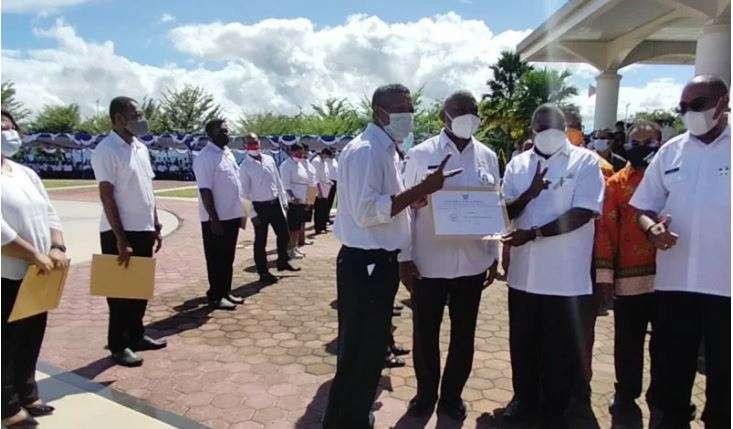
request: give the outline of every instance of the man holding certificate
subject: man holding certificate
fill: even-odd
[[[507,422],[517,422],[532,419],[539,413],[544,426],[556,428],[568,427],[566,415],[573,385],[589,385],[582,375],[584,346],[583,323],[590,314],[592,299],[591,266],[594,238],[594,217],[600,213],[603,199],[604,183],[597,156],[589,150],[573,146],[566,138],[563,112],[554,105],[541,105],[533,114],[534,147],[512,159],[507,166],[504,177],[503,192],[508,202],[507,211],[516,229],[502,239],[511,246],[511,260],[508,271],[509,296],[510,350],[514,397],[502,415]],[[586,412],[590,414],[589,394]]]
[[[129,265],[131,256],[152,257],[154,245],[156,253],[162,246],[161,232],[162,227],[158,220],[152,182],[153,174],[148,148],[136,138],[148,133],[148,124],[138,103],[129,97],[116,97],[111,102],[109,112],[113,130],[96,146],[91,162],[99,188],[103,209],[100,228],[101,249],[103,254],[116,254],[120,264]],[[110,314],[108,334],[108,346],[114,361],[123,366],[140,366],[143,360],[135,351],[164,348],[167,343],[163,340],[156,340],[144,335],[143,317],[148,303],[146,299],[107,298]]]
[[[401,281],[412,291],[414,363],[417,380],[417,395],[410,403],[409,414],[415,416],[430,416],[437,401],[439,414],[446,414],[457,420],[464,420],[467,408],[461,398],[461,393],[471,371],[476,323],[482,291],[495,278],[499,251],[499,240],[483,240],[480,235],[489,235],[492,231],[477,235],[466,229],[452,231],[451,235],[439,234],[444,222],[466,226],[466,218],[475,206],[463,202],[481,201],[474,194],[497,192],[500,178],[497,156],[493,151],[472,137],[480,123],[477,101],[469,92],[461,91],[453,94],[445,100],[441,117],[445,125],[441,133],[416,146],[407,153],[404,177],[405,187],[412,187],[438,166],[447,155],[452,155],[446,166],[447,170],[462,170],[460,174],[446,180],[443,189],[432,195],[430,207],[425,200],[412,205],[413,222],[410,246],[402,249],[399,255]],[[439,337],[444,308],[448,303],[451,322],[451,332],[448,356],[441,384]],[[460,190],[458,202],[453,204],[450,194]],[[449,213],[445,219],[438,214],[443,207]],[[503,229],[506,220],[501,212],[499,226]],[[437,396],[440,383],[440,402]]]

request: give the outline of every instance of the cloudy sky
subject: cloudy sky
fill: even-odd
[[[466,88],[479,95],[486,92],[485,82],[491,75],[489,68],[503,49],[513,49],[522,39],[565,2],[558,0],[524,0],[507,2],[490,0],[380,0],[358,1],[332,0],[165,0],[3,0],[2,5],[2,81],[13,80],[21,100],[35,110],[46,104],[78,102],[85,116],[104,109],[114,95],[155,96],[168,87],[179,87],[188,84],[203,86],[215,96],[229,117],[262,111],[294,113],[330,97],[345,97],[357,101],[383,83],[400,81],[413,88],[424,86],[427,98],[440,100],[452,90]],[[690,66],[634,66],[622,70],[619,115],[653,108],[674,106],[683,83],[694,73]],[[594,97],[587,97],[587,88],[599,71],[588,65],[567,65],[574,73],[572,81],[582,93],[573,101],[580,106],[587,125],[592,123]]]

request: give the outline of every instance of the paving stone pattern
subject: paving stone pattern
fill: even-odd
[[[339,246],[332,234],[317,236],[314,245],[305,247],[307,258],[299,262],[303,271],[280,277],[280,283],[262,288],[252,267],[251,227],[240,236],[233,291],[247,300],[233,312],[208,310],[202,297],[206,288],[204,259],[195,202],[159,199],[158,206],[176,214],[182,220],[178,229],[167,238],[157,261],[156,297],[150,302],[145,321],[150,335],[167,338],[169,346],[164,350],[141,352],[145,360],[143,367],[131,369],[114,366],[103,348],[106,343],[107,307],[103,299],[88,295],[89,263],[73,266],[60,308],[51,313],[41,359],[142,399],[157,407],[189,417],[213,428],[302,428],[319,427],[336,361],[335,256]],[[463,395],[471,410],[463,427],[497,427],[491,414],[512,398],[508,337],[506,285],[498,281],[483,293],[477,330],[473,371]],[[384,371],[375,405],[376,427],[418,428],[426,424],[404,416],[408,400],[414,396],[416,383],[410,355],[406,367]],[[598,319],[593,366],[593,408],[602,427],[611,427],[606,405],[613,395],[613,316]],[[394,319],[397,343],[411,348],[410,310],[406,307],[402,316]],[[93,200],[97,195],[90,190],[55,191],[54,199]],[[693,393],[699,416],[704,398],[704,377],[698,376]],[[449,321],[446,313],[440,349],[447,351]],[[457,423],[441,419],[437,427],[461,427]],[[408,298],[402,287],[397,298]],[[98,239],[97,231],[90,231],[90,239]],[[435,415],[426,427],[436,427]],[[272,232],[269,247],[274,247]]]

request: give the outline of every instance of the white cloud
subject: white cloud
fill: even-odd
[[[172,22],[176,20],[176,17],[168,13],[165,13],[161,16],[160,21],[162,23],[167,23]]]
[[[2,0],[2,12],[6,13],[23,13],[46,14],[64,7],[88,2],[90,0]]]

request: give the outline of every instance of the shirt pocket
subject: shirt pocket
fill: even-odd
[[[551,207],[560,215],[571,208],[576,182],[574,178],[564,175],[562,176],[546,177],[546,179],[550,181],[548,188],[542,192],[549,194]]]

